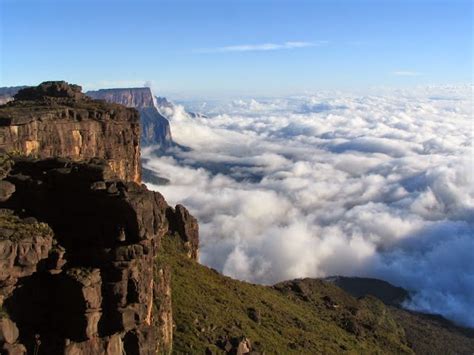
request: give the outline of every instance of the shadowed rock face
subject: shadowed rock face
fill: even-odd
[[[15,228],[12,223],[3,223],[4,240],[0,241],[1,262],[10,268],[0,279],[5,281],[0,289],[4,296],[3,306],[19,329],[19,340],[30,352],[34,351],[36,333],[41,337],[41,348],[48,354],[78,352],[83,354],[98,353],[121,354],[121,349],[128,349],[128,353],[152,354],[160,347],[171,347],[160,338],[160,326],[171,330],[171,325],[158,323],[163,318],[171,322],[171,317],[158,316],[164,313],[171,312],[171,308],[158,310],[152,308],[153,299],[166,298],[167,285],[154,284],[170,280],[154,279],[154,260],[162,238],[168,230],[166,211],[170,208],[160,193],[148,191],[143,185],[109,178],[114,174],[105,161],[97,159],[86,163],[78,163],[63,159],[35,160],[16,160],[6,179],[16,187],[15,192],[2,206],[19,215]],[[20,216],[31,216],[48,224],[42,229],[23,226],[27,222]]]
[[[170,273],[166,265],[157,266],[156,259],[163,238],[171,234],[178,234],[188,247],[190,257],[197,257],[198,234],[196,221],[183,206],[170,207],[159,193],[150,191],[140,183],[139,136],[138,115],[136,110],[88,98],[81,93],[80,87],[62,82],[47,82],[35,88],[29,88],[19,92],[15,101],[0,107],[0,266],[0,353],[11,354],[35,353],[44,354],[105,354],[112,355],[169,353],[172,347],[173,331]]]
[[[0,205],[0,262],[2,269],[0,276],[0,303],[20,332],[13,343],[33,353],[40,336],[42,353],[95,354],[153,354],[158,351],[169,352],[172,344],[172,320],[170,274],[166,266],[157,266],[155,259],[163,238],[170,233],[178,233],[183,241],[192,238],[198,245],[197,222],[182,205],[172,209],[159,193],[150,191],[143,185],[116,179],[112,170],[105,160],[98,159],[82,162],[54,158],[43,160],[28,158],[17,158],[5,165],[4,181],[15,186],[15,192]],[[195,257],[198,252],[186,244],[190,249],[190,256]],[[178,225],[180,229],[170,228],[170,224]]]
[[[130,181],[141,182],[141,168],[139,142],[139,115],[135,110],[118,105],[93,100],[81,93],[80,86],[70,85],[65,82],[45,82],[38,86],[22,89],[15,96],[15,100],[0,107],[0,149],[17,154],[29,155],[40,158],[59,157],[66,157],[77,161],[97,157],[105,159],[118,178]]]
[[[122,89],[104,89],[96,91],[90,91],[86,93],[90,97],[124,105],[124,106],[136,108],[140,112],[141,130],[141,142],[142,146],[157,145],[162,149],[166,149],[174,145],[172,139],[169,122],[164,116],[162,116],[155,106],[152,93],[149,88],[126,88]]]
[[[176,233],[181,237],[187,256],[192,259],[197,260],[199,259],[199,226],[196,218],[192,216],[184,206],[178,204],[174,210],[170,209],[167,212],[167,216],[170,223],[169,227],[170,231]]]

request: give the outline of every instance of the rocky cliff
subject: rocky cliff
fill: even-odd
[[[163,149],[173,146],[173,144],[169,122],[158,110],[155,105],[152,92],[150,88],[141,88],[107,89],[103,89],[96,91],[90,91],[86,94],[95,99],[99,99],[135,108],[139,111],[141,123],[141,142],[143,146],[156,145]]]
[[[76,161],[98,157],[106,159],[108,164],[119,178],[129,181],[141,182],[140,144],[139,135],[139,117],[137,111],[122,106],[93,100],[81,93],[81,87],[61,82],[46,82],[35,88],[26,88],[19,91],[15,96],[15,100],[0,107],[0,148],[11,153],[35,156],[39,158],[58,157],[67,157]]]
[[[0,153],[0,306],[0,353],[11,354],[152,354],[170,352],[173,338],[170,275],[167,265],[158,266],[155,261],[164,237],[178,236],[188,248],[190,257],[197,256],[198,233],[196,221],[183,206],[170,207],[159,193],[150,191],[143,185],[138,184],[137,166],[127,162],[139,157],[138,117],[135,110],[85,98],[78,87],[62,83],[47,83],[18,93],[14,102],[0,108],[0,117],[3,147],[11,153]],[[123,170],[110,162],[119,157],[118,152],[123,153]],[[80,145],[71,138],[76,130],[85,138]],[[25,141],[36,141],[34,151],[27,151]],[[134,148],[129,156],[127,143]],[[16,132],[17,141],[13,140],[12,132]],[[80,147],[79,153],[73,147]]]

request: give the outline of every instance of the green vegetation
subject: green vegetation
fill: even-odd
[[[226,340],[246,337],[251,340],[254,350],[263,351],[267,354],[336,354],[345,353],[352,354],[413,353],[406,344],[403,329],[395,322],[386,306],[376,299],[368,297],[358,301],[330,283],[316,280],[301,280],[280,284],[273,288],[238,281],[224,276],[187,258],[177,237],[164,238],[162,252],[157,262],[171,266],[172,280],[173,316],[176,327],[174,331],[174,353],[203,353],[207,352],[222,353]]]
[[[47,224],[38,222],[34,219],[28,218],[23,219],[13,214],[13,212],[9,210],[0,209],[0,240],[11,240],[13,241],[40,235],[43,236],[52,236],[53,234],[52,230]]]
[[[405,330],[407,340],[410,345],[417,354],[444,355],[465,354],[474,355],[474,329],[462,328],[454,325],[450,322],[440,316],[417,313],[391,307],[392,314],[397,322],[402,325]]]

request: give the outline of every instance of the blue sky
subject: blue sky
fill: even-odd
[[[357,89],[378,86],[406,86],[432,84],[468,83],[472,81],[472,0],[466,0],[344,0],[307,1],[295,0],[146,1],[24,0],[1,0],[1,63],[0,86],[35,84],[44,80],[63,79],[90,88],[128,86],[139,86],[149,80],[161,92],[188,95],[258,94],[262,95],[285,94],[324,89]]]

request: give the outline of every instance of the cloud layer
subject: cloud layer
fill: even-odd
[[[194,148],[189,152],[177,152],[171,156],[156,157],[148,150],[143,153],[149,159],[147,166],[172,181],[170,185],[157,187],[171,203],[183,203],[199,218],[201,231],[201,262],[235,278],[269,284],[286,279],[338,275],[378,277],[411,290],[414,298],[406,306],[416,310],[438,313],[465,325],[474,326],[474,202],[471,87],[422,88],[412,92],[401,91],[381,96],[357,96],[337,93],[263,100],[249,99],[196,105],[191,109],[206,107],[207,117],[190,117],[181,105],[163,110],[170,118],[174,138],[179,143]]]

